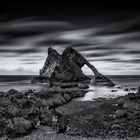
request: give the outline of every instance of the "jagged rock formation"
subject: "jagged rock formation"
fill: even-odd
[[[43,67],[40,71],[40,76],[41,78],[45,78],[52,82],[70,82],[90,80],[89,79],[86,75],[85,76],[82,72],[82,71],[74,62],[70,61],[62,56],[55,50],[51,48],[49,48],[48,51],[48,56],[45,63]]]
[[[72,48],[71,47],[67,47],[69,48],[66,48],[62,54],[63,57],[75,63],[81,68],[86,64],[94,73],[96,75],[100,75],[100,74],[97,69],[86,60],[82,55]]]
[[[63,57],[75,63],[81,68],[85,65],[86,65],[92,70],[95,75],[95,79],[94,84],[97,85],[110,86],[114,86],[114,83],[109,79],[105,76],[98,72],[98,70],[91,64],[79,53],[77,51],[70,47],[69,47],[65,49],[62,55]]]
[[[39,91],[27,90],[29,91],[20,92],[14,89],[12,89],[6,92],[0,92],[0,134],[0,139],[4,139],[1,136],[6,135],[11,138],[16,137],[20,137],[28,134],[35,129],[42,125],[52,126],[52,119],[53,115],[57,115],[59,117],[64,118],[60,116],[61,114],[54,109],[59,106],[60,106],[69,102],[74,98],[78,97],[82,97],[86,94],[86,90],[63,90],[59,91],[53,90],[44,91],[44,90]],[[59,120],[60,125],[59,126],[59,130],[61,130],[62,132],[64,122],[61,123],[61,120]]]
[[[66,48],[62,54],[61,56],[56,50],[55,50],[50,47],[49,49],[48,47],[48,56],[46,60],[42,69],[40,69],[40,76],[39,78],[35,78],[32,82],[36,82],[36,81],[44,83],[63,82],[79,82],[88,81],[89,83],[90,79],[85,75],[84,75],[81,69],[84,65],[86,65],[92,70],[95,75],[95,79],[94,84],[97,85],[110,86],[114,86],[114,83],[113,83],[106,77],[100,73],[99,73],[97,69],[85,59],[82,55],[72,48],[70,47]]]

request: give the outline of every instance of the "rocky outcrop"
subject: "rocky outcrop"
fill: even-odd
[[[5,135],[9,137],[15,137],[22,136],[28,134],[34,129],[38,127],[39,125],[43,125],[52,126],[52,117],[54,113],[55,108],[61,105],[65,104],[69,102],[74,98],[79,97],[83,97],[87,91],[83,90],[73,90],[49,91],[44,91],[42,90],[38,92],[37,91],[29,90],[24,92],[20,92],[16,90],[12,89],[7,92],[0,92],[0,136]]]
[[[92,70],[95,75],[95,79],[94,83],[95,85],[110,86],[114,86],[114,83],[106,77],[100,73],[99,73],[97,69],[85,59],[82,55],[72,48],[70,47],[66,48],[62,54],[61,56],[56,50],[55,50],[50,47],[49,49],[48,47],[48,56],[44,64],[44,65],[40,71],[40,76],[33,79],[32,82],[33,83],[41,82],[42,83],[49,83],[48,86],[50,86],[56,82],[60,82],[63,83],[68,82],[66,83],[77,82],[81,82],[84,84],[85,82],[89,83],[90,81],[90,79],[85,75],[83,73],[81,69],[84,65],[86,65]],[[86,84],[85,87],[87,87]]]
[[[104,86],[108,86],[111,87],[116,85],[110,80],[110,79],[105,76],[101,74],[99,75],[95,75],[94,84],[95,85]]]
[[[74,62],[70,61],[62,56],[55,50],[51,48],[49,48],[48,51],[48,56],[45,63],[43,67],[40,71],[40,76],[41,78],[45,78],[52,82],[69,82],[82,81],[89,80],[89,78],[85,75],[82,73],[82,71]]]
[[[137,89],[137,93],[140,93],[140,85]]]
[[[79,53],[77,51],[70,47],[69,47],[65,49],[62,55],[63,57],[75,63],[81,68],[85,65],[86,65],[92,70],[95,75],[95,79],[94,83],[95,85],[110,86],[114,86],[115,84],[109,79],[105,76],[98,72],[98,70],[91,64]]]
[[[86,60],[82,55],[72,48],[71,47],[67,47],[69,48],[66,48],[62,54],[63,57],[73,62],[79,66],[81,68],[86,64],[94,73],[96,75],[100,75],[100,74],[97,69]]]

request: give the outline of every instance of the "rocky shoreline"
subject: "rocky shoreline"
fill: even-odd
[[[50,90],[46,91],[42,90],[37,92],[38,91],[29,90],[24,92],[20,92],[16,90],[12,89],[6,92],[0,92],[0,136],[5,135],[9,137],[17,137],[29,134],[32,130],[36,129],[38,126],[42,125],[46,125],[51,126],[52,124],[52,116],[56,114],[61,115],[60,113],[55,110],[55,108],[61,105],[65,104],[73,99],[73,98],[80,97],[84,96],[86,92],[85,90],[78,89],[68,90],[64,89],[57,90],[57,91],[51,88]],[[66,128],[61,128],[61,126],[60,125],[60,130]]]
[[[136,94],[130,93],[124,96],[110,99],[100,98],[93,101],[79,102],[71,99],[78,97],[83,97],[87,91],[79,89],[60,89],[59,92],[54,89],[50,89],[47,91],[38,91],[28,90],[23,93],[13,89],[12,89],[7,92],[0,92],[0,136],[6,136],[10,138],[23,137],[21,136],[29,135],[30,137],[30,133],[38,129],[39,127],[43,126],[52,127],[52,115],[59,115],[59,133],[76,137],[99,138],[107,138],[113,137],[117,138],[140,137],[140,96],[139,89]]]

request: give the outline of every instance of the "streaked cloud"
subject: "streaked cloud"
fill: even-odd
[[[51,46],[57,50],[60,54],[66,47],[70,46],[74,48],[78,51],[84,56],[93,64],[104,74],[140,74],[140,39],[139,41],[140,33],[140,21],[138,15],[133,15],[124,17],[124,19],[122,14],[122,17],[117,17],[112,16],[101,19],[101,17],[96,21],[97,16],[95,18],[96,24],[92,18],[91,22],[93,22],[93,26],[86,25],[86,21],[84,21],[84,26],[79,23],[74,22],[58,21],[54,21],[40,20],[32,17],[30,18],[22,18],[0,23],[0,74],[4,74],[7,72],[12,71],[12,73],[25,74],[29,73],[38,74],[39,69],[42,67],[45,60],[47,56],[47,48]],[[88,73],[93,74],[88,68],[84,67],[84,70]]]

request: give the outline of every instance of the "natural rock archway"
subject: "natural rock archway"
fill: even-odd
[[[40,77],[39,81],[42,82],[46,82],[48,81],[52,83],[53,82],[80,82],[89,81],[90,79],[85,75],[83,73],[81,69],[84,65],[86,65],[92,70],[95,75],[94,85],[109,86],[114,86],[114,83],[109,79],[105,76],[103,75],[91,64],[79,53],[77,51],[70,47],[66,48],[61,55],[55,50],[50,47],[49,49],[48,47],[48,56],[44,64],[44,65],[40,71]]]
[[[81,68],[85,65],[86,65],[92,70],[95,75],[95,77],[94,84],[97,85],[110,86],[114,86],[115,84],[109,79],[105,76],[100,73],[95,67],[86,60],[86,58],[85,58],[79,53],[77,51],[70,47],[69,47],[65,49],[62,55],[63,57],[75,63]]]

